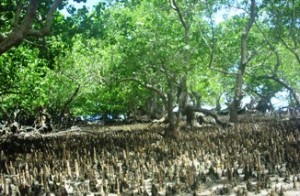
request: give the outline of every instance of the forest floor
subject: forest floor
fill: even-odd
[[[175,140],[161,137],[166,125],[145,123],[141,124],[110,126],[100,126],[94,125],[80,127],[76,126],[63,131],[56,130],[47,134],[33,132],[14,134],[7,134],[0,136],[0,195],[43,195],[47,193],[51,195],[207,195],[285,195],[289,196],[300,195],[300,121],[296,120],[269,120],[261,122],[243,122],[227,129],[223,129],[216,126],[209,125],[191,129],[182,127],[181,136]]]

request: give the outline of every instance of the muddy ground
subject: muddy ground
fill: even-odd
[[[46,134],[35,132],[12,134],[5,134],[0,137],[0,195],[7,195],[300,195],[300,122],[296,119],[293,120],[270,120],[262,122],[244,122],[226,129],[211,125],[190,129],[183,126],[181,132],[181,137],[177,139],[167,139],[162,137],[165,125],[138,124],[104,127],[106,126],[94,126],[74,127],[63,131],[59,130]]]

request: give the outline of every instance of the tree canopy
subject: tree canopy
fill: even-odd
[[[1,27],[0,38],[0,101],[3,119],[5,113],[11,113],[17,109],[22,109],[24,116],[33,116],[37,107],[46,107],[58,120],[67,114],[73,116],[103,114],[125,114],[129,117],[148,115],[152,118],[159,118],[167,113],[171,119],[174,106],[178,106],[180,111],[184,112],[185,106],[192,103],[198,107],[209,105],[215,108],[218,103],[231,105],[232,121],[237,121],[237,110],[243,97],[250,96],[260,103],[271,104],[271,100],[279,92],[286,90],[289,94],[289,105],[298,107],[300,87],[299,81],[300,55],[299,47],[300,35],[300,4],[298,0],[258,2],[254,0],[244,1],[207,0],[203,1],[178,0],[162,1],[155,0],[145,1],[99,1],[91,10],[84,6],[78,10],[61,0],[50,0],[41,2],[37,0],[24,1],[6,0],[0,2],[0,23]],[[68,10],[69,14],[62,12],[63,7]]]

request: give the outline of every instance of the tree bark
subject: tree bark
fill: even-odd
[[[241,57],[236,80],[235,93],[234,98],[230,106],[230,122],[238,122],[238,109],[243,95],[242,91],[243,83],[243,78],[248,61],[247,46],[247,40],[249,32],[255,20],[256,10],[256,2],[255,0],[251,0],[250,17],[247,23],[242,32],[241,41]]]

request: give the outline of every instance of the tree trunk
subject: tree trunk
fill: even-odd
[[[215,111],[218,112],[221,110],[221,104],[220,103],[221,95],[220,95],[216,98],[216,102]]]
[[[176,125],[176,129],[179,129],[179,125],[181,118],[181,116],[182,112],[186,109],[187,95],[188,97],[187,82],[188,73],[190,62],[190,52],[189,50],[185,50],[184,59],[184,63],[185,69],[181,76],[179,84],[179,88],[178,99],[178,105],[179,109],[177,114]],[[179,20],[181,24],[184,29],[184,34],[185,44],[186,46],[190,46],[190,26],[188,22],[188,14],[183,12],[182,11],[178,6],[175,0],[170,0],[170,4],[173,10],[174,9],[175,10],[178,16]]]
[[[174,114],[173,110],[173,106],[174,100],[172,90],[171,91],[171,92],[167,94],[167,106],[166,106],[168,117],[168,123],[169,121],[168,127],[165,132],[165,137],[175,138],[179,137],[179,126],[177,125],[177,121]]]
[[[196,108],[200,108],[201,106],[201,95],[196,92],[192,91],[194,92],[191,92],[191,94],[193,98],[194,103],[196,107]]]
[[[229,122],[234,122],[234,123],[238,122],[238,110],[240,103],[240,101],[238,99],[234,98],[234,99],[230,105],[229,110],[230,110],[229,115],[230,115]]]
[[[187,96],[188,96],[186,76],[183,76],[180,81],[179,84],[178,101],[177,99],[178,107],[178,112],[176,114],[176,126],[178,127],[181,120],[181,116],[184,112],[186,108],[187,102]]]
[[[250,17],[248,22],[244,28],[242,33],[241,40],[241,57],[236,80],[235,93],[234,98],[230,106],[230,122],[238,122],[238,109],[243,95],[242,92],[243,82],[243,78],[248,61],[247,48],[247,40],[249,32],[254,22],[256,13],[256,4],[255,0],[251,0],[251,4]]]

